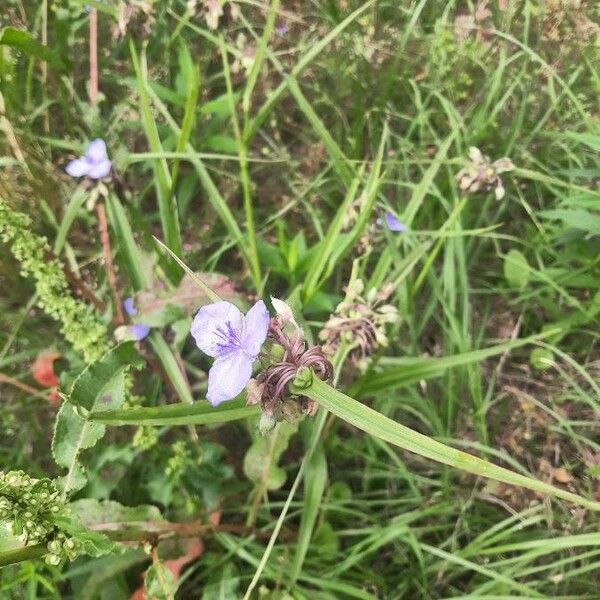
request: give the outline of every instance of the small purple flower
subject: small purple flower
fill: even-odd
[[[129,331],[132,336],[136,341],[140,341],[147,337],[151,330],[150,326],[141,323],[137,323],[129,326]]]
[[[385,222],[390,230],[389,231],[402,233],[407,231],[407,226],[400,222],[394,214],[387,210],[384,216]]]
[[[129,334],[137,341],[140,341],[147,337],[151,329],[148,325],[141,323],[135,323],[128,327]],[[133,297],[128,297],[123,302],[123,308],[128,316],[134,316],[138,314],[138,311],[135,305]]]
[[[244,317],[236,306],[226,301],[220,301],[202,307],[195,316],[190,331],[199,349],[207,355],[216,359],[209,371],[207,398],[214,407],[222,402],[234,398],[244,389],[251,377],[253,365],[267,336],[270,317],[264,302],[259,299]]]
[[[285,37],[289,31],[288,27],[285,23],[281,23],[276,26],[275,30],[277,34],[281,37]]]
[[[127,297],[123,302],[123,307],[125,311],[128,316],[135,316],[138,312],[138,311],[135,306],[133,297]]]
[[[100,179],[105,177],[111,172],[112,163],[108,158],[106,145],[103,140],[98,138],[90,142],[83,157],[70,161],[66,166],[65,170],[71,177],[78,177],[87,176],[93,179]]]

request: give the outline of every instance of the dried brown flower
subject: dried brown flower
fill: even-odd
[[[504,197],[505,190],[499,174],[513,170],[515,166],[509,158],[505,157],[497,160],[492,163],[488,157],[482,154],[480,150],[474,146],[469,149],[469,161],[466,166],[457,173],[456,178],[459,184],[460,189],[464,192],[474,193],[483,190],[487,191],[494,190],[496,199],[499,200]]]
[[[295,398],[290,405],[290,396],[289,385],[294,379],[300,369],[307,367],[311,369],[316,376],[325,381],[329,382],[333,381],[333,366],[324,354],[321,348],[317,346],[309,347],[298,330],[292,337],[284,332],[285,318],[278,316],[270,320],[268,338],[283,349],[283,356],[274,364],[269,366],[257,376],[250,387],[248,399],[250,403],[255,404],[260,401],[263,414],[269,415],[269,420],[274,423],[283,419],[288,420],[301,414],[313,415],[316,411],[317,406],[313,401],[305,397]]]
[[[355,362],[361,361],[374,352],[379,346],[387,347],[388,341],[385,331],[385,325],[398,321],[398,315],[396,307],[390,304],[384,304],[393,291],[393,286],[384,286],[381,290],[371,289],[365,296],[361,296],[364,286],[363,282],[359,279],[348,286],[345,299],[339,304],[319,334],[319,338],[325,342],[324,347],[326,353],[333,354],[342,343],[348,343],[354,346],[348,357]]]

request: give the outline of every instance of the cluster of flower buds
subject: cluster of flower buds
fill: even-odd
[[[515,167],[511,160],[506,157],[490,162],[489,157],[483,155],[479,149],[472,146],[469,150],[469,161],[464,168],[460,170],[456,177],[461,191],[465,192],[474,193],[481,190],[488,191],[493,190],[498,201],[504,197],[505,190],[499,174],[513,170]]]
[[[398,312],[395,306],[385,303],[393,291],[393,286],[387,285],[379,290],[372,288],[364,295],[364,282],[360,279],[356,279],[348,286],[344,300],[339,304],[319,334],[319,338],[324,342],[325,353],[332,354],[343,344],[352,348],[349,353],[349,358],[359,366],[380,347],[386,347],[388,343],[386,332],[386,324],[398,322]]]
[[[78,545],[75,540],[65,535],[60,529],[56,522],[56,517],[63,513],[64,503],[54,482],[48,479],[34,479],[22,471],[0,472],[0,521],[7,521],[11,524],[13,534],[19,536],[25,544],[47,543],[48,553],[45,560],[49,564],[58,564],[63,558],[74,559],[78,553]]]

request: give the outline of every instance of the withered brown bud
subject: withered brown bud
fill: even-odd
[[[314,415],[317,407],[315,402],[303,396],[292,397],[288,386],[293,381],[300,369],[305,367],[310,368],[315,375],[324,381],[331,382],[334,374],[332,365],[319,346],[309,347],[307,342],[301,336],[301,331],[296,332],[291,338],[283,331],[282,320],[277,317],[272,319],[269,325],[268,338],[283,348],[283,355],[279,361],[263,370],[252,383],[249,389],[248,399],[249,403],[254,404],[260,401],[263,414],[278,421],[283,420],[293,420],[302,414]]]

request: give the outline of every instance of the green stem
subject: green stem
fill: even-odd
[[[369,434],[419,455],[473,474],[509,484],[523,487],[538,492],[566,500],[593,510],[600,510],[600,502],[596,502],[529,477],[522,475],[446,445],[396,422],[333,388],[313,375],[310,370],[305,369],[297,375],[291,388],[292,393],[307,396],[340,418]]]
[[[13,564],[28,560],[34,560],[43,557],[48,551],[45,544],[37,544],[35,545],[27,546],[3,552],[0,553],[0,568]]]

